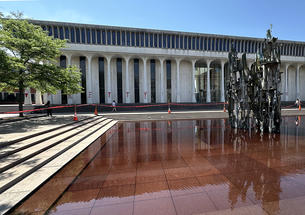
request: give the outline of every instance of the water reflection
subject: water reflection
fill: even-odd
[[[125,214],[188,214],[230,209],[239,211],[248,210],[257,213],[279,214],[287,211],[287,205],[290,209],[290,214],[296,214],[304,209],[304,203],[295,207],[295,203],[305,201],[305,157],[304,126],[302,118],[298,118],[298,125],[295,124],[295,117],[285,117],[282,121],[281,132],[277,134],[262,134],[253,130],[247,131],[231,129],[226,119],[214,120],[190,120],[135,122],[128,122],[122,123],[102,150],[98,152],[93,160],[49,211],[54,214],[74,214],[77,209],[81,209],[82,214],[113,214],[121,212]],[[288,206],[293,203],[293,207]]]

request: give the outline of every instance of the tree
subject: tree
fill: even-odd
[[[67,41],[56,39],[47,35],[49,34],[39,26],[29,23],[29,21],[22,18],[22,13],[13,13],[9,16],[5,17],[0,13],[0,91],[6,90],[7,92],[18,88],[19,94],[18,102],[19,104],[19,110],[23,111],[23,99],[22,95],[25,88],[33,88],[39,90],[43,93],[50,93],[55,94],[57,90],[61,90],[67,94],[74,94],[82,91],[82,88],[79,83],[81,82],[81,72],[75,67],[62,68],[56,64],[61,53],[61,49],[65,47]],[[24,116],[21,112],[19,116]]]

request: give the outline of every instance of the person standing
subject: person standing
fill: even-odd
[[[51,116],[52,118],[52,109],[47,109],[47,116]],[[45,108],[49,108],[50,106],[50,101],[49,101],[45,104]]]
[[[116,109],[116,103],[114,99],[112,103],[112,109],[113,107],[112,112],[116,111],[114,112],[118,111]]]

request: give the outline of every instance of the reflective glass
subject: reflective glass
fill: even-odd
[[[102,30],[102,41],[103,45],[106,45],[106,34],[105,30]]]
[[[94,29],[91,30],[92,38],[92,44],[96,44],[96,30]]]
[[[152,34],[150,34],[149,37],[150,41],[149,39],[149,44],[150,46],[148,47],[154,47],[153,44],[154,46],[153,42],[154,44],[154,35]],[[157,35],[155,35],[155,36],[156,36]],[[147,42],[148,42],[148,41],[147,40]]]
[[[116,45],[116,33],[113,29],[112,34],[112,45]]]
[[[121,45],[121,42],[120,31],[117,31],[117,45]]]
[[[175,48],[175,35],[172,35],[171,41],[172,43],[171,48]]]
[[[48,29],[49,34],[47,35],[52,36],[53,33],[52,26],[49,26]]]
[[[161,48],[162,48],[162,34],[158,34],[159,39],[158,37],[159,42],[158,47]]]
[[[71,32],[71,42],[74,43],[75,41],[75,34],[74,29],[72,26],[70,30]]]
[[[158,43],[158,41],[157,34],[154,34],[154,47],[157,47]]]
[[[67,27],[65,27],[65,39],[69,39],[68,40],[70,39],[69,28]]]
[[[181,35],[179,36],[180,42],[180,47],[178,48],[183,49],[183,36]]]
[[[148,33],[145,33],[145,47],[148,47],[149,41]],[[150,33],[150,42],[152,40],[152,36]],[[152,44],[150,44],[150,47],[152,47]]]
[[[97,43],[100,44],[101,44],[101,31],[99,30],[97,30]]]
[[[167,35],[167,47],[165,48],[171,48],[170,43],[171,45],[170,40],[170,35]]]
[[[64,38],[64,36],[63,27],[60,26],[59,29],[59,37],[62,41]]]
[[[100,103],[105,103],[105,81],[104,74],[105,76],[104,63],[104,58],[100,57],[98,59],[98,63],[99,69],[98,67],[99,73],[99,89]]]
[[[188,40],[188,49],[192,49],[192,45],[191,47],[192,43],[191,45],[192,39],[189,35]]]
[[[122,46],[125,46],[125,31],[123,31],[122,34]]]
[[[111,34],[110,30],[107,30],[107,45],[111,45]]]
[[[54,38],[58,38],[58,30],[57,26],[54,26]]]
[[[81,39],[82,43],[83,43],[87,42],[85,40],[86,34],[85,33],[85,29],[82,28],[81,31]]]
[[[91,42],[91,34],[90,29],[86,29],[87,37],[87,44],[90,44]]]
[[[79,28],[76,28],[76,42],[79,43],[80,43],[80,32]]]
[[[83,89],[83,92],[81,94],[81,104],[85,104],[87,103],[86,100],[87,89],[86,88],[86,57],[82,56],[80,58],[80,66],[79,66],[81,74],[82,74],[81,77],[81,85]]]
[[[127,46],[130,46],[130,32],[126,32],[127,36]]]
[[[187,42],[187,36],[184,36],[184,49],[188,49]]]
[[[174,48],[179,49],[180,48],[179,45],[179,37],[181,36],[177,35],[176,36],[176,47]]]
[[[131,46],[135,46],[135,33],[133,32],[131,32]]]
[[[144,45],[144,34],[142,31],[140,34],[140,44],[142,48]]]
[[[139,47],[140,43],[139,32],[136,32],[136,46]]]
[[[166,48],[166,35],[163,34],[162,36],[163,38],[163,48]]]

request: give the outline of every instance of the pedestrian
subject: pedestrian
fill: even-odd
[[[52,109],[48,109],[46,110],[47,112],[47,116],[51,116],[52,118]],[[50,101],[49,101],[45,104],[45,108],[50,108]]]
[[[112,103],[112,109],[113,107],[112,112],[116,111],[114,112],[118,111],[116,109],[116,103],[114,99]]]

